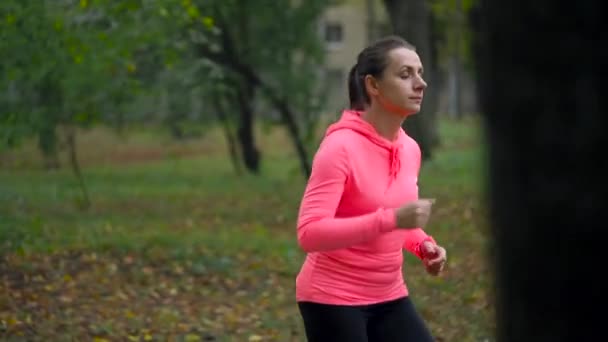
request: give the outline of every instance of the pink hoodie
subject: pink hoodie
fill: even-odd
[[[379,135],[373,126],[360,117],[360,112],[347,110],[343,112],[341,119],[328,128],[325,137],[314,158],[311,176],[305,190],[300,208],[297,228],[298,242],[307,255],[296,281],[296,300],[343,305],[362,305],[390,300],[409,295],[402,276],[403,248],[421,258],[419,247],[423,240],[435,241],[421,229],[397,229],[395,218],[395,209],[410,201],[418,199],[417,180],[421,157],[420,150],[416,142],[400,129],[398,138],[393,143]]]

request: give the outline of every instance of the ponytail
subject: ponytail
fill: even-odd
[[[358,111],[364,110],[364,100],[360,83],[359,82],[360,77],[357,68],[357,63],[351,69],[348,76],[348,89],[350,105],[350,108],[354,110],[360,110]]]

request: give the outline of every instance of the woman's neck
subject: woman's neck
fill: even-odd
[[[387,112],[381,111],[375,108],[368,107],[361,115],[362,119],[370,123],[376,130],[378,134],[390,141],[394,141],[398,137],[398,133],[401,126],[404,120],[404,118],[394,114]]]

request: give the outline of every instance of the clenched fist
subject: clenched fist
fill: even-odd
[[[428,273],[432,275],[436,275],[440,274],[443,269],[447,259],[447,255],[446,250],[442,247],[429,241],[424,241],[420,247],[420,250],[423,262]]]
[[[408,229],[424,227],[428,222],[431,212],[432,206],[435,200],[433,199],[420,199],[408,203],[396,210],[396,219],[397,227]]]

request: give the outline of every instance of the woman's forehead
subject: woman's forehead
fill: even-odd
[[[393,68],[400,68],[407,67],[415,69],[419,69],[423,67],[420,59],[417,53],[413,50],[405,48],[396,48],[389,52],[390,61],[389,65]]]

